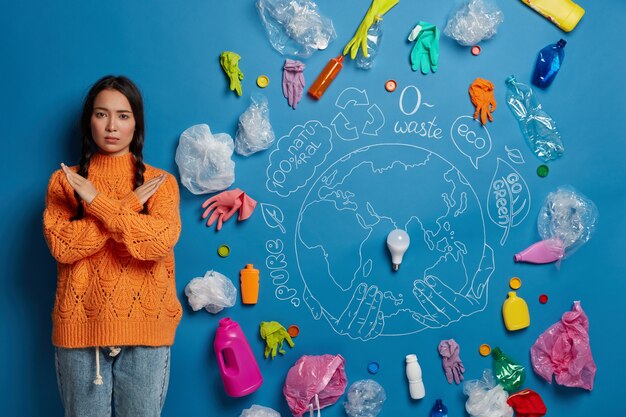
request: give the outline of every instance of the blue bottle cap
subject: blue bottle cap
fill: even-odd
[[[380,369],[380,365],[376,362],[370,362],[367,366],[367,368],[368,372],[372,374],[376,374],[379,370]]]

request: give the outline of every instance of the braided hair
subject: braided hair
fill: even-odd
[[[82,138],[82,150],[77,173],[87,179],[91,157],[98,151],[91,130],[91,120],[95,99],[102,90],[115,90],[123,94],[129,102],[135,122],[135,129],[129,150],[133,154],[135,162],[134,189],[142,185],[144,181],[145,165],[143,161],[143,150],[145,126],[144,121],[143,101],[140,90],[130,79],[124,76],[117,76],[107,75],[96,82],[90,89],[84,100],[80,122],[80,126]],[[84,208],[81,198],[76,191],[74,194],[77,201],[77,213],[71,220],[83,219],[84,215]],[[148,213],[145,204],[141,213]]]

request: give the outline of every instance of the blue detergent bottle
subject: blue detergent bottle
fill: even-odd
[[[430,417],[448,417],[448,412],[447,408],[443,403],[441,399],[436,399],[436,401],[431,411]]]
[[[564,60],[564,47],[566,44],[566,40],[560,39],[556,44],[552,44],[547,46],[540,51],[538,55],[532,80],[533,84],[540,88],[546,88],[551,85],[559,70]]]

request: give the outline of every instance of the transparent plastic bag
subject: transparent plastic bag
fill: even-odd
[[[210,313],[215,314],[227,307],[231,307],[235,304],[237,295],[237,290],[229,278],[217,272],[209,269],[203,277],[198,277],[191,280],[185,288],[185,294],[188,298],[189,304],[194,311],[204,308]]]
[[[376,417],[382,410],[382,406],[386,399],[386,394],[384,388],[374,380],[368,379],[356,381],[349,387],[347,395],[347,401],[343,404],[348,417]]]
[[[331,19],[320,15],[317,5],[313,0],[258,0],[256,5],[272,46],[283,55],[293,55],[304,58],[309,58],[316,50],[324,50],[337,36]]]
[[[497,384],[492,374],[491,370],[488,369],[483,372],[483,378],[480,380],[470,380],[463,383],[463,391],[468,397],[466,404],[466,411],[473,417],[513,417],[513,409],[507,404],[508,394],[503,387]]]
[[[448,20],[444,30],[444,34],[455,40],[460,44],[466,46],[476,45],[481,41],[492,37],[496,34],[498,26],[503,22],[503,12],[495,3],[484,0],[469,0],[460,6],[451,16]]]
[[[245,156],[248,156],[259,151],[268,149],[273,143],[275,139],[275,135],[269,120],[269,114],[268,101],[266,97],[260,94],[253,94],[251,98],[252,103],[244,113],[240,115],[239,119],[238,128],[235,139],[235,153]]]
[[[564,152],[564,146],[559,132],[554,121],[542,108],[541,104],[539,104],[531,87],[523,83],[518,82],[513,75],[506,79],[507,84],[506,101],[514,116],[518,122],[520,129],[536,156],[545,161],[553,160],[559,158]]]
[[[208,124],[198,124],[190,127],[181,134],[175,156],[175,160],[179,170],[182,185],[194,194],[200,194],[211,193],[224,190],[232,184],[235,178],[234,173],[235,164],[231,158],[234,148],[233,138],[225,133],[212,134]]]
[[[578,192],[570,185],[557,187],[556,191],[549,193],[545,200],[538,217],[538,231],[543,240],[558,239],[562,244],[566,258],[590,239],[596,227],[599,215],[596,205],[589,199]]]
[[[572,387],[579,387],[592,391],[596,370],[596,365],[593,359],[590,346],[588,318],[580,305],[580,301],[575,301],[572,310],[564,313],[561,319],[541,334],[531,348],[531,360],[534,371],[551,384],[553,374],[557,384]]]
[[[244,409],[239,417],[281,417],[280,413],[268,407],[258,405],[254,404],[248,409]]]
[[[345,371],[345,359],[340,355],[334,355],[327,354],[318,356],[312,356],[304,355],[291,367],[287,375],[283,389],[283,393],[294,417],[300,417],[312,408],[316,410],[332,405],[343,395],[347,384],[347,379]]]

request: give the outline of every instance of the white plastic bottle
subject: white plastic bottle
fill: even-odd
[[[415,354],[410,354],[406,356],[406,373],[409,385],[409,392],[412,399],[421,399],[425,397],[425,389],[424,384],[422,378],[422,371]]]

